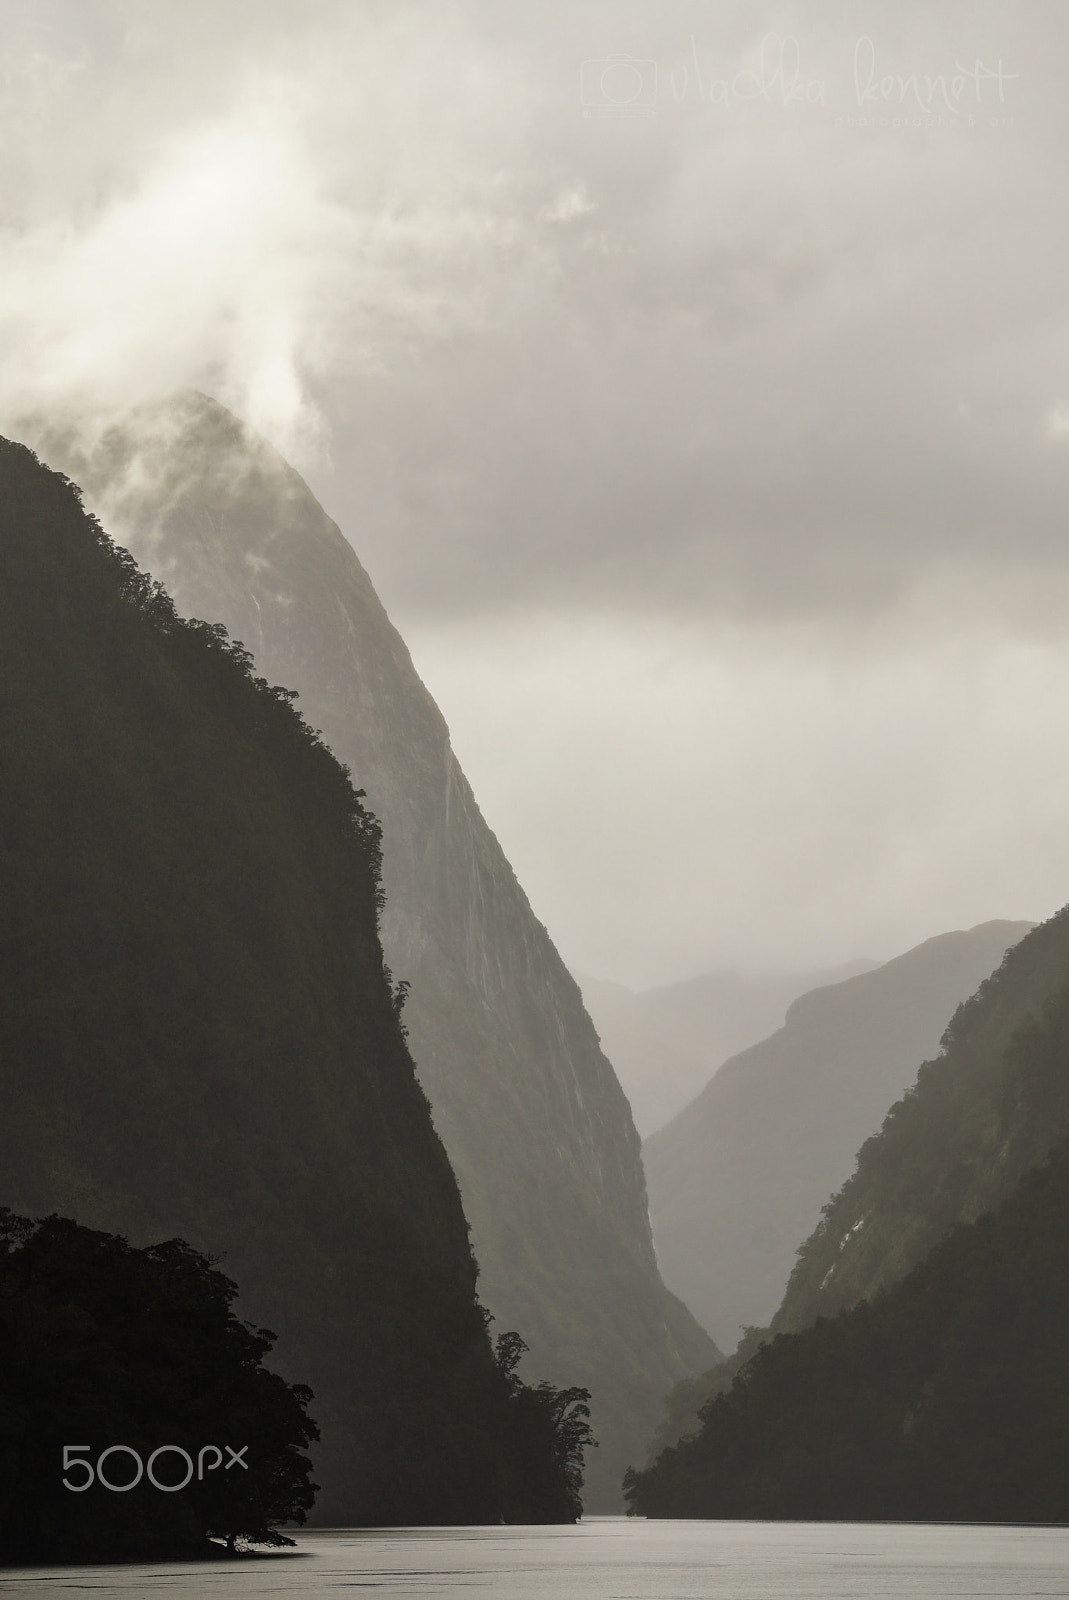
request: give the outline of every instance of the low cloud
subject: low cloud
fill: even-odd
[[[547,917],[576,971],[599,971],[641,988],[717,967],[754,969],[892,956],[935,933],[997,917],[1040,918],[1059,908],[1069,884],[1069,843],[1064,826],[1069,750],[1052,732],[1069,721],[1069,645],[1027,643],[997,635],[919,640],[913,630],[883,629],[867,646],[825,628],[632,626],[605,617],[581,621],[542,617],[501,639],[453,628],[416,634],[415,664],[435,685],[461,760],[539,915]]]
[[[1061,80],[1069,18],[1049,0],[1012,14],[996,0],[938,9],[909,3],[614,5],[371,4],[131,0],[10,0],[0,8],[0,425],[32,413],[98,431],[113,414],[192,384],[226,401],[292,457],[353,541],[449,715],[479,792],[551,929],[587,970],[662,977],[738,950],[749,961],[883,954],[950,923],[1051,910],[1069,886],[1058,827],[1067,544],[1066,98]]]

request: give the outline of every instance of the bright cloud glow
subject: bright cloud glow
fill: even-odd
[[[1065,314],[1068,110],[1062,77],[1069,17],[1045,1],[1012,13],[997,0],[935,11],[918,0],[875,0],[861,8],[733,1],[508,7],[468,0],[354,6],[340,1],[0,0],[0,426],[38,410],[95,425],[110,412],[191,384],[228,402],[293,458],[352,540],[447,714],[478,793],[555,938],[587,970],[649,982],[722,961],[800,964],[880,953],[986,916],[1039,916],[1069,897],[1065,740],[1069,318]],[[936,108],[891,101],[980,58],[1010,75]],[[600,61],[642,61],[637,116],[597,103]]]

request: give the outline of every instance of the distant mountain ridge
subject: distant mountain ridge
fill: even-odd
[[[915,1077],[918,1062],[934,1052],[949,1017],[1033,925],[995,920],[968,931],[943,934],[871,971],[813,991],[792,1002],[779,1032],[724,1064],[698,1098],[643,1146],[656,1247],[666,1282],[686,1300],[723,1349],[733,1349],[744,1326],[766,1326],[782,1299],[798,1248],[816,1224],[827,1195],[847,1177],[857,1149]]]
[[[663,1452],[651,1467],[627,1476],[630,1509],[645,1516],[921,1522],[939,1521],[1064,1524],[1069,1488],[1069,1454],[1066,1450],[1069,1384],[1065,1352],[1069,1297],[1069,1149],[1063,1142],[1046,1163],[1029,1171],[995,1210],[950,1230],[904,1278],[849,1309],[761,1345],[732,1386],[710,1401],[698,1431]]]
[[[771,1328],[753,1330],[736,1355],[673,1392],[647,1468],[628,1479],[632,1508],[648,1515],[1061,1521],[1064,1514],[1069,1387],[1065,1357],[1069,1297],[1069,906],[1025,935],[951,1017],[936,1053],[859,1151],[854,1172],[824,1207],[821,1221],[806,1240]]]
[[[874,969],[880,962],[859,959],[831,967],[767,973],[718,970],[670,984],[636,992],[617,982],[576,974],[585,1002],[630,1103],[637,1130],[644,1139],[660,1129],[700,1093],[723,1062],[781,1028],[788,1005],[805,992]]]
[[[950,1229],[1002,1204],[1023,1175],[1039,1165],[1057,1142],[1069,1136],[1069,913],[1067,907],[1010,948],[999,966],[955,1012],[945,1029],[938,1054],[923,1062],[912,1086],[889,1110],[881,1128],[861,1146],[853,1173],[825,1206],[822,1219],[804,1243],[771,1331],[795,1330],[900,1281]]]
[[[450,749],[447,728],[350,546],[298,476],[270,446],[205,396],[190,395],[141,411],[86,454],[73,436],[44,431],[33,439],[45,457],[71,475],[141,562],[168,586],[182,612],[222,622],[254,653],[257,671],[300,691],[300,707],[354,777],[383,823],[386,906],[382,938],[393,974],[411,984],[404,1014],[413,1058],[458,1179],[481,1271],[480,1293],[502,1327],[517,1327],[532,1347],[526,1371],[558,1383],[590,1386],[599,1448],[589,1460],[587,1508],[616,1509],[622,1469],[640,1454],[668,1387],[717,1359],[714,1344],[660,1279],[653,1251],[638,1140],[627,1103],[569,974],[522,892]]]

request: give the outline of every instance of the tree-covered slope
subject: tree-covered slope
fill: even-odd
[[[663,1453],[653,1467],[628,1479],[630,1508],[648,1516],[1065,1522],[1069,1505],[1069,1365],[1065,1360],[1069,1307],[1069,1157],[1064,1148],[1047,1165],[1030,1173],[997,1211],[951,1231],[905,1279],[868,1302],[763,1346],[742,1370],[729,1391],[709,1402],[700,1434]]]
[[[914,1085],[890,1110],[881,1129],[860,1148],[854,1173],[826,1206],[822,1221],[803,1244],[772,1331],[799,1329],[902,1278],[949,1229],[1001,1203],[1025,1171],[1037,1165],[1069,1128],[1069,909],[1033,930],[1008,952],[1002,964],[955,1013],[945,1031],[939,1055],[921,1066]]]
[[[0,1197],[15,1211],[32,1216],[58,1211],[144,1244],[179,1234],[241,1283],[243,1313],[278,1331],[278,1364],[313,1387],[323,1441],[315,1453],[320,1518],[336,1521],[454,1521],[530,1513],[511,1496],[516,1457],[502,1403],[508,1385],[494,1364],[475,1292],[475,1269],[455,1180],[406,1049],[379,942],[379,831],[336,760],[293,710],[288,690],[271,690],[216,625],[180,623],[170,600],[84,514],[75,489],[20,446],[0,441]]]
[[[300,691],[300,707],[361,785],[383,825],[385,908],[382,937],[394,975],[411,983],[405,1014],[412,1057],[458,1179],[481,1270],[480,1295],[503,1327],[519,1327],[532,1348],[527,1370],[560,1384],[581,1383],[591,1389],[598,1448],[588,1464],[588,1506],[616,1510],[622,1470],[643,1450],[667,1388],[716,1359],[715,1346],[661,1281],[654,1257],[638,1141],[627,1104],[574,983],[523,893],[450,748],[448,730],[351,547],[298,476],[265,442],[204,396],[188,395],[127,420],[88,453],[53,434],[41,452],[76,477],[115,533],[170,590],[183,613],[220,619],[254,654],[257,670]]]
[[[819,1222],[822,1205],[852,1169],[857,1150],[916,1076],[918,1063],[936,1051],[949,1016],[999,964],[1007,948],[1029,932],[1029,923],[998,921],[932,938],[876,969],[815,990],[794,1001],[777,1033],[726,1062],[694,1101],[643,1146],[656,1248],[666,1282],[693,1310],[723,1349],[733,1349],[744,1326],[767,1325],[782,1300],[799,1245]]]

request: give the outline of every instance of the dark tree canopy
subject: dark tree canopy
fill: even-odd
[[[312,1393],[263,1367],[275,1335],[241,1322],[231,1310],[237,1287],[206,1258],[179,1239],[136,1250],[127,1241],[54,1216],[35,1223],[0,1209],[0,1545],[4,1561],[125,1558],[204,1551],[208,1537],[264,1543],[286,1542],[276,1529],[281,1521],[303,1523],[315,1497],[306,1448],[319,1435],[306,1410]],[[161,1492],[144,1473],[130,1492],[112,1491],[93,1479],[99,1455],[113,1445],[125,1446],[103,1469],[106,1479],[122,1485],[138,1475],[134,1451],[144,1466],[161,1445],[178,1446],[196,1467],[187,1488]],[[152,1474],[168,1486],[180,1482],[188,1469],[173,1450],[158,1459]]]
[[[582,1515],[584,1452],[595,1445],[590,1424],[590,1391],[579,1386],[560,1390],[544,1380],[536,1386],[525,1385],[515,1370],[528,1347],[516,1331],[500,1334],[496,1343],[497,1364],[506,1396],[506,1415],[517,1443],[509,1488],[507,1520],[541,1522],[574,1522]]]

